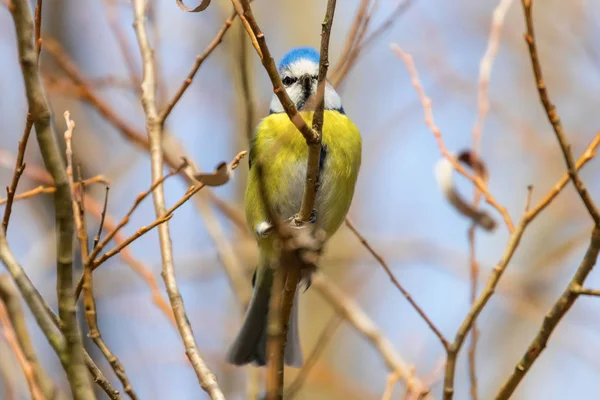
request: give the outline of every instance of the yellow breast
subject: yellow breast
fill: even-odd
[[[286,113],[276,113],[267,117],[260,123],[249,155],[253,164],[260,162],[263,167],[266,189],[271,204],[280,218],[289,218],[299,211],[305,181],[308,150],[305,140],[290,121]],[[317,225],[324,230],[328,236],[332,235],[341,225],[350,206],[361,161],[361,140],[359,131],[347,116],[336,111],[325,110],[322,140],[326,153],[320,175],[320,185],[316,203],[317,215]],[[259,223],[267,219],[260,200],[256,168],[250,168],[245,204],[247,221],[253,232]],[[313,112],[301,112],[302,116],[308,124],[312,123]]]

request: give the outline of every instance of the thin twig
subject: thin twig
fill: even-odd
[[[130,244],[154,228],[168,221],[172,218],[173,214],[167,214],[158,218],[149,225],[140,227],[135,233],[120,243],[114,248],[108,251],[104,254],[92,262],[91,265],[92,270],[96,269],[103,263],[112,257],[116,255],[122,250]]]
[[[151,270],[133,256],[131,250],[124,246],[119,253],[121,259],[137,274],[145,281],[150,290],[152,299],[154,303],[167,317],[174,327],[176,326],[172,311],[167,301],[163,298],[161,290],[155,277]],[[98,203],[90,199],[86,201],[86,208],[93,216],[98,221],[100,221],[102,209]],[[113,217],[107,214],[105,218],[105,226],[110,230],[114,229],[117,225]],[[81,293],[83,282],[83,277],[80,277],[75,291],[77,299]],[[120,232],[113,239],[117,246],[121,244],[125,239]]]
[[[576,288],[571,290],[576,293],[576,294],[588,296],[593,296],[597,297],[600,296],[600,290],[596,289],[580,288]]]
[[[415,301],[410,294],[400,283],[395,277],[390,268],[382,257],[372,248],[368,242],[360,233],[348,217],[345,221],[347,226],[354,234],[358,238],[361,243],[379,263],[384,269],[393,283],[407,300],[441,342],[445,349],[449,348],[449,344],[447,340],[436,326],[430,319],[422,309]]]
[[[33,197],[39,194],[51,194],[56,192],[56,187],[52,186],[40,186],[22,193],[18,194],[14,196],[13,201],[17,201],[22,200]],[[92,183],[102,183],[107,184],[107,180],[103,175],[100,175],[84,180],[81,182],[85,185]],[[8,199],[4,198],[0,200],[0,205],[7,203]],[[76,188],[78,187],[76,182]]]
[[[92,263],[100,253],[106,246],[119,232],[129,221],[131,216],[144,199],[149,196],[152,192],[168,178],[177,174],[188,165],[186,160],[174,170],[154,181],[149,188],[149,189],[139,194],[128,211],[116,227],[108,232],[102,241],[99,242],[94,248],[89,258]]]
[[[105,188],[105,192],[104,201],[97,233],[94,237],[93,241],[92,250],[92,251],[95,250],[98,245],[103,229],[106,213],[107,209],[110,186],[106,185]]]
[[[195,62],[187,76],[178,90],[170,101],[160,113],[159,118],[160,123],[163,124],[175,106],[179,101],[187,89],[191,84],[196,74],[203,63],[214,50],[222,41],[224,36],[231,26],[237,14],[234,10],[230,17],[225,22],[213,40],[209,44],[202,54],[196,56]]]
[[[569,176],[593,220],[596,225],[600,224],[600,215],[583,182],[579,177],[573,155],[556,108],[550,99],[543,76],[536,45],[532,13],[532,0],[522,0],[523,7],[527,31],[525,38],[528,48],[539,96],[547,115],[548,119],[551,124],[563,154],[568,171]]]
[[[178,328],[184,343],[187,355],[195,371],[201,386],[212,399],[224,399],[224,395],[219,387],[215,376],[201,357],[196,342],[175,278],[171,240],[167,222],[159,225],[158,229],[163,269],[163,276]],[[153,52],[146,29],[144,12],[146,0],[134,0],[134,27],[142,59],[143,70],[142,93],[142,104],[146,119],[146,127],[150,143],[152,178],[154,182],[162,176],[163,161],[162,138],[162,125],[158,115],[155,96],[156,92],[156,73]],[[155,212],[157,218],[166,213],[163,185],[159,185],[153,192],[153,196]]]
[[[44,162],[53,179],[57,189],[55,199],[56,228],[58,233],[57,244],[57,296],[59,300],[59,313],[63,323],[61,329],[65,337],[66,345],[65,351],[60,358],[66,371],[74,399],[90,400],[95,398],[84,364],[82,349],[82,342],[77,322],[75,304],[72,291],[72,262],[73,216],[71,205],[72,200],[66,173],[51,122],[51,116],[38,70],[38,54],[35,42],[34,24],[27,0],[13,0],[10,9],[16,28],[19,55],[28,102],[36,130],[36,134]]]

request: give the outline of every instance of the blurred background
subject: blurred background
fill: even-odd
[[[399,0],[371,1],[372,16],[367,34],[384,27],[364,48],[339,87],[346,111],[363,133],[363,163],[350,218],[372,246],[384,256],[398,278],[448,338],[453,338],[470,305],[468,221],[456,213],[440,194],[432,170],[440,155],[403,62],[389,49],[392,42],[412,54],[448,148],[455,152],[470,147],[477,110],[478,68],[488,40],[495,0],[412,0],[399,9]],[[129,1],[44,1],[41,68],[58,132],[66,130],[62,114],[68,109],[77,125],[73,150],[86,178],[102,174],[110,181],[108,216],[119,222],[138,194],[151,185],[149,155],[122,135],[127,129],[145,136],[144,118],[139,98],[140,56],[132,26],[132,8]],[[200,350],[217,377],[228,399],[243,399],[253,392],[248,376],[260,376],[259,370],[226,366],[223,355],[241,321],[242,309],[222,264],[243,266],[248,286],[256,258],[254,243],[231,219],[242,207],[248,163],[244,159],[232,182],[183,205],[170,222],[177,278]],[[480,398],[491,398],[515,366],[541,324],[544,315],[565,288],[587,245],[592,223],[571,185],[530,225],[496,293],[477,321],[480,333],[476,359]],[[489,88],[490,111],[483,130],[481,154],[490,172],[489,188],[516,222],[523,212],[528,185],[533,184],[533,203],[537,203],[566,172],[558,144],[539,103],[523,34],[525,29],[521,4],[515,0],[507,15]],[[248,148],[248,134],[267,112],[272,91],[269,80],[238,19],[203,65],[166,123],[166,145],[182,155],[182,149],[204,171]],[[207,399],[187,361],[178,332],[153,301],[149,287],[123,258],[114,257],[93,274],[100,328],[108,345],[122,362],[141,399]],[[547,83],[577,158],[596,134],[600,121],[600,0],[545,0],[534,7],[538,46]],[[321,267],[371,317],[419,379],[429,383],[436,398],[441,396],[445,351],[435,336],[391,283],[383,270],[345,226],[328,245]],[[332,307],[313,289],[301,296],[301,341],[306,359],[328,325],[326,345],[295,398],[300,399],[380,399],[390,372],[373,346],[345,321],[337,326]],[[515,399],[600,398],[600,299],[581,297],[555,331],[546,350],[514,394]],[[231,2],[214,0],[205,13],[187,14],[169,0],[152,1],[148,13],[159,70],[159,105],[164,105],[178,89],[192,65],[231,14]],[[15,203],[9,237],[10,247],[44,297],[56,308],[53,196],[44,194]],[[27,109],[12,20],[6,6],[0,6],[0,186],[9,183]],[[252,6],[276,60],[292,47],[308,45],[318,48],[326,1],[256,0]],[[476,252],[481,269],[480,287],[505,250],[509,233],[502,222],[493,234],[477,231]],[[28,399],[29,394],[24,379],[5,341],[0,341],[0,398]],[[329,54],[333,71],[338,64],[361,0],[338,1]],[[150,271],[164,297],[157,232],[152,231],[131,245],[127,256]],[[67,393],[68,389],[60,364],[32,318],[27,321],[44,366]],[[25,155],[28,165],[19,193],[45,183],[33,166],[43,166],[33,135]],[[466,342],[456,372],[456,399],[470,398]],[[122,232],[128,236],[155,219],[151,200],[146,200]],[[599,161],[593,160],[581,173],[594,198],[600,200]],[[165,183],[168,205],[184,195],[188,183],[174,176]],[[82,81],[113,112],[120,125],[103,114],[81,87]],[[85,344],[105,375],[120,388],[112,371],[91,342]],[[87,200],[101,208],[105,190],[102,184],[88,185]],[[99,209],[88,208],[88,225],[92,236],[97,229]],[[64,69],[66,57],[83,80],[79,83]],[[585,286],[599,288],[600,276],[594,271]],[[467,181],[459,181],[460,190],[470,198],[472,190]],[[393,398],[403,398],[404,384],[400,381]],[[291,384],[298,370],[289,369],[285,380]],[[235,209],[224,214],[222,200]],[[82,331],[89,332],[82,318]],[[484,205],[501,222],[501,217]]]

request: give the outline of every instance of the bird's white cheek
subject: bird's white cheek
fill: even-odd
[[[302,97],[302,90],[301,86],[297,83],[296,83],[291,86],[285,88],[288,95],[294,104],[297,105],[301,101]],[[278,97],[274,94],[271,101],[270,108],[271,112],[284,112],[284,109],[280,102]]]
[[[300,84],[296,83],[291,86],[287,88],[286,89],[288,95],[295,105],[296,105],[302,100],[303,92]]]

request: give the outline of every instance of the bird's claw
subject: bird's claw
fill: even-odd
[[[298,214],[296,214],[288,220],[291,222],[293,222],[292,226],[296,228],[300,228],[304,226],[305,222],[301,221]],[[316,223],[317,219],[317,210],[313,209],[309,217],[308,223],[312,224]]]

